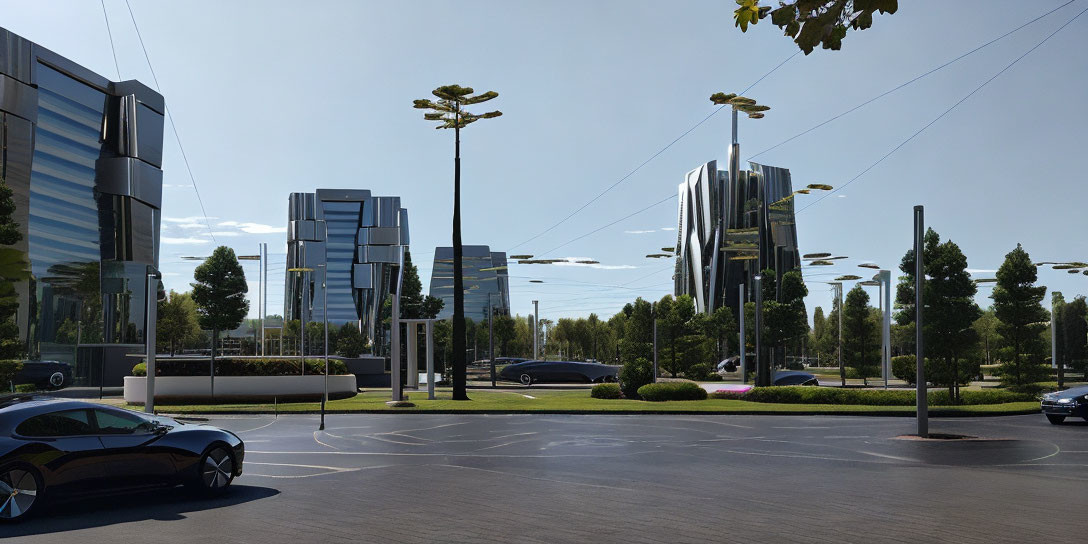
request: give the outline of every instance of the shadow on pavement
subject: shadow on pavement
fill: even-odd
[[[106,500],[92,498],[55,504],[45,504],[26,521],[4,527],[4,537],[39,535],[107,526],[120,523],[149,520],[170,521],[185,519],[187,513],[228,507],[271,497],[279,494],[279,490],[258,486],[234,485],[221,497],[204,498],[184,488],[163,489],[135,494],[113,496]]]

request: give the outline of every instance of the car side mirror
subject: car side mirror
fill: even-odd
[[[170,427],[162,424],[157,424],[154,429],[154,434],[158,436],[162,436],[166,434],[170,429]]]

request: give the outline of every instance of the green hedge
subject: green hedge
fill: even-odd
[[[246,359],[225,357],[216,359],[215,376],[289,376],[302,374],[300,361],[295,358],[280,358]],[[209,360],[181,360],[159,359],[156,363],[156,376],[209,376]],[[324,359],[306,359],[306,374],[323,375],[325,367]],[[329,359],[330,374],[335,375],[349,374],[344,361]],[[133,366],[132,376],[146,376],[146,361]]]
[[[625,398],[634,399],[639,398],[638,393],[639,388],[645,385],[653,382],[653,367],[651,362],[644,358],[637,358],[635,359],[626,361],[621,368],[618,376],[621,390]]]
[[[702,400],[706,399],[708,395],[706,390],[694,383],[690,382],[662,382],[644,385],[638,389],[638,395],[644,400],[655,402],[659,401],[684,400]]]
[[[591,391],[591,397],[599,399],[619,399],[622,397],[619,384],[615,383],[602,383],[594,386]]]
[[[22,361],[18,360],[0,360],[0,391],[5,391],[10,389],[11,383],[14,379],[16,375],[22,368]]]
[[[727,392],[717,392],[712,394],[712,398],[735,399],[766,403],[801,404],[860,405],[871,406],[912,406],[916,404],[915,392],[911,390],[873,390],[802,386],[781,386],[777,387],[756,387],[745,393]],[[1037,400],[1033,395],[1000,390],[986,390],[982,391],[960,391],[963,405],[997,404]],[[947,390],[928,392],[930,406],[944,406],[951,405]]]

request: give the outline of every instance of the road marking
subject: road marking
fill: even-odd
[[[319,440],[317,437],[318,432],[324,432],[322,431],[314,431],[313,433],[313,437],[314,441],[321,445],[328,447],[334,450],[340,450],[334,446],[330,445]]]
[[[237,433],[244,433],[262,429],[270,426],[275,423],[276,423],[277,419],[273,419],[272,421],[264,425],[251,429],[244,430],[240,431],[237,431]]]
[[[858,453],[889,459],[915,463],[922,463],[922,461],[910,458],[890,455],[873,452],[858,450]]]

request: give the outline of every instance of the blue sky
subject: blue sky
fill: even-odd
[[[732,1],[384,2],[158,2],[130,0],[209,216],[208,229],[172,133],[166,137],[161,269],[168,288],[186,291],[195,264],[179,257],[210,254],[216,240],[245,255],[266,241],[271,255],[269,303],[273,314],[282,308],[287,194],[322,187],[371,189],[375,194],[399,195],[410,214],[413,255],[426,289],[434,246],[450,244],[453,135],[425,121],[410,103],[440,84],[458,83],[501,93],[486,109],[500,108],[505,116],[477,123],[463,133],[463,241],[518,253],[599,259],[600,266],[511,266],[513,311],[526,314],[538,298],[543,318],[613,313],[636,296],[655,299],[671,291],[671,261],[645,259],[644,255],[675,244],[676,199],[566,245],[562,244],[674,194],[685,172],[708,160],[726,161],[728,115],[715,115],[571,220],[528,244],[520,245],[604,190],[713,111],[709,94],[742,90],[796,51],[774,26],[763,23],[742,34],[732,26]],[[811,273],[863,273],[866,261],[894,268],[911,243],[912,205],[925,204],[928,225],[959,244],[979,277],[989,277],[1018,241],[1038,260],[1088,260],[1084,149],[1088,136],[1088,20],[1086,14],[849,186],[798,214],[800,251],[829,251],[852,259]],[[875,17],[873,29],[847,36],[842,51],[797,55],[747,93],[772,108],[763,120],[741,121],[742,160],[1004,33],[1065,1],[1026,3],[1021,0],[902,1],[899,14]],[[1087,6],[1088,0],[1077,0],[1050,16],[918,82],[757,158],[763,163],[791,168],[795,185],[823,183],[841,186]],[[99,1],[0,1],[1,25],[113,79],[118,78]],[[117,48],[120,77],[153,84],[124,0],[104,0]],[[1040,282],[1072,295],[1088,292],[1088,276],[1042,269]],[[830,288],[813,280],[808,305],[829,307]],[[256,264],[247,264],[247,275],[256,280]],[[800,208],[819,197],[799,197]]]

